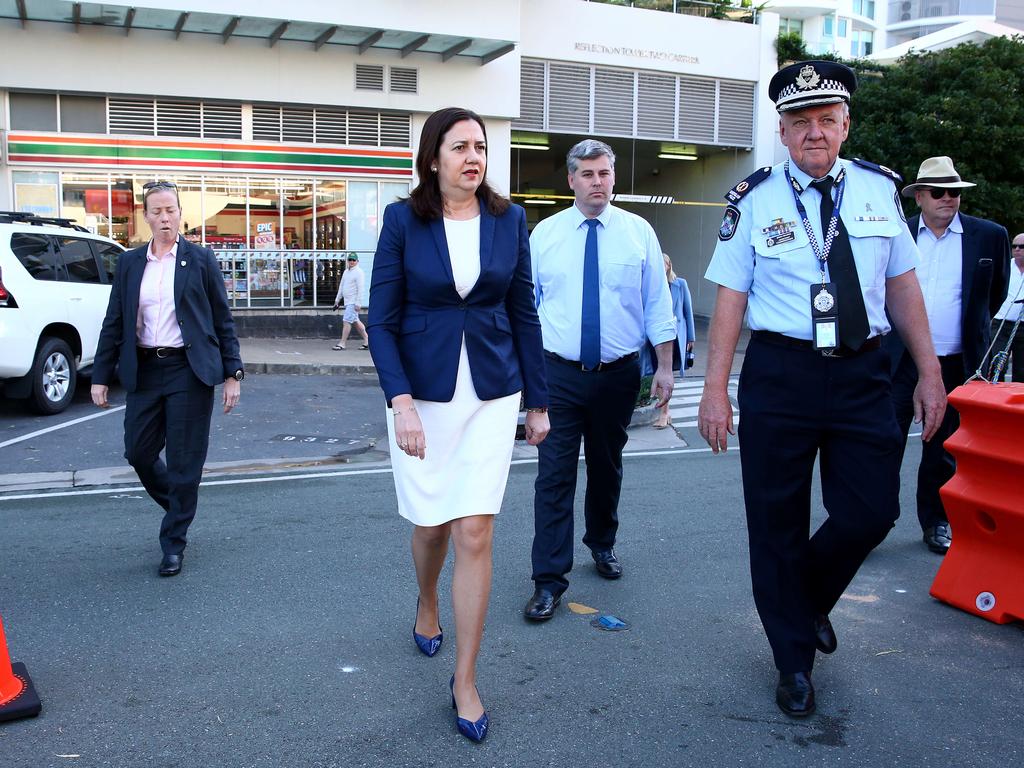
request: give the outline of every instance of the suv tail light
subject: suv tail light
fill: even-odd
[[[2,276],[2,270],[0,270],[0,308],[9,307],[17,307],[17,303],[15,301],[13,296],[8,292],[3,283]]]

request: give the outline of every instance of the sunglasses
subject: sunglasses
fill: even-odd
[[[1011,248],[1015,250],[1020,249],[1024,250],[1024,243],[1018,244],[1017,245],[1016,243],[1011,245]]]
[[[961,193],[960,189],[930,188],[928,189],[933,200],[940,200],[947,194],[954,199],[959,198]]]

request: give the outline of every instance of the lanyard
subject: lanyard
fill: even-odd
[[[817,239],[807,215],[807,211],[800,196],[804,188],[790,175],[788,159],[784,166],[785,175],[793,192],[795,202],[812,249],[819,262],[823,285],[825,281],[825,267],[833,242],[838,234],[839,224],[839,214],[845,188],[845,168],[840,169],[835,182],[836,190],[836,198],[834,208],[827,226],[822,222],[825,237],[823,246],[819,246]]]

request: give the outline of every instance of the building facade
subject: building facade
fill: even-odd
[[[72,219],[131,247],[149,236],[141,216],[142,184],[157,179],[173,179],[182,197],[184,236],[216,249],[235,308],[320,308],[332,304],[346,251],[358,251],[369,274],[384,207],[414,184],[413,158],[420,128],[430,112],[453,103],[475,110],[488,122],[490,182],[527,208],[532,223],[569,203],[564,156],[571,143],[591,135],[610,142],[618,154],[618,203],[650,219],[680,272],[691,279],[699,311],[709,312],[714,300],[698,288],[721,218],[722,195],[733,183],[772,158],[776,119],[763,85],[773,72],[777,17],[767,13],[755,25],[571,0],[447,0],[443,8],[410,0],[323,3],[307,0],[257,6],[238,0],[148,0],[145,5],[28,0],[0,3],[0,208]]]

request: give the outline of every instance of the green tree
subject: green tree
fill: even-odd
[[[780,68],[785,62],[793,62],[806,60],[811,58],[805,46],[804,40],[799,32],[793,31],[779,34],[775,42],[775,46],[777,54],[777,61]]]
[[[994,38],[981,45],[965,44],[936,52],[908,55],[889,68],[867,67],[858,62],[847,62],[858,69],[860,86],[851,104],[852,126],[843,155],[862,158],[891,167],[912,182],[923,159],[944,154],[952,158],[960,176],[979,185],[964,192],[962,211],[1003,224],[1013,234],[1024,230],[1024,69],[1024,37]],[[908,213],[918,210],[911,199],[905,203]]]

